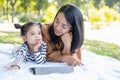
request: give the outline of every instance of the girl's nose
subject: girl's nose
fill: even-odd
[[[35,37],[37,38],[41,35],[36,34]]]

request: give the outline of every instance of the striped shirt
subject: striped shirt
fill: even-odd
[[[27,43],[23,43],[20,47],[13,51],[12,54],[15,54],[15,58],[16,57],[12,65],[16,65],[20,67],[20,66],[23,61],[31,61],[36,63],[39,64],[45,63],[46,59],[46,43],[43,43],[40,47],[38,52],[32,53],[30,51],[27,45]]]

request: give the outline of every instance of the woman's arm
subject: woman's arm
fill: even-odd
[[[65,54],[63,53],[70,54],[71,52],[71,46],[72,38],[72,34],[71,33],[67,33],[63,35],[62,34],[61,38],[64,45],[64,47],[62,53]]]

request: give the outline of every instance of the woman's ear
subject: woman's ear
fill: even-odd
[[[23,41],[25,42],[26,41],[26,37],[24,36],[22,36]]]

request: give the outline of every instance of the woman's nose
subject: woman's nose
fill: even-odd
[[[61,30],[61,25],[60,24],[56,26],[57,31],[58,30]]]

